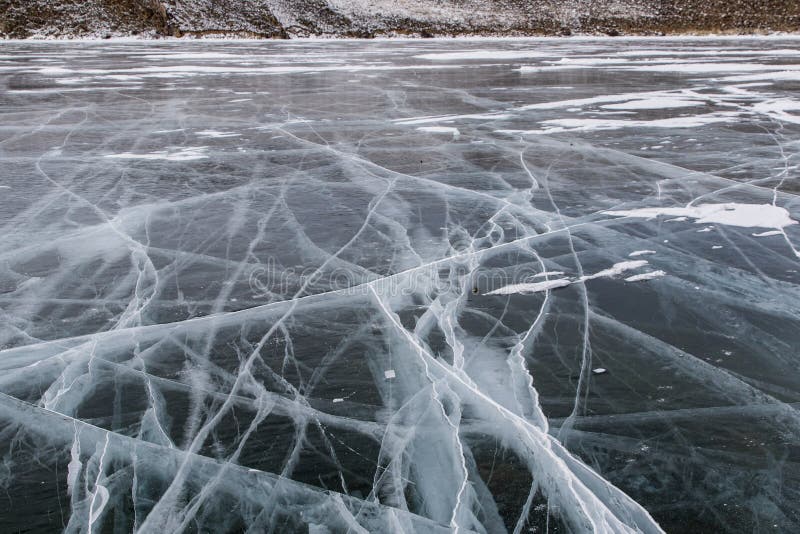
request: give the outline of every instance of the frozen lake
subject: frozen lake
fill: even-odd
[[[250,42],[5,42],[0,48],[0,531],[71,532],[447,532],[799,532],[800,523],[800,39],[474,40]]]

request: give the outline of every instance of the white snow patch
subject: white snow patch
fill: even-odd
[[[190,147],[176,150],[168,150],[137,154],[138,153],[126,153],[105,155],[105,158],[122,159],[166,160],[171,161],[187,161],[207,158],[208,156],[204,153],[207,147]]]
[[[633,282],[644,281],[653,279],[665,276],[666,272],[660,270],[650,272],[636,275],[625,278],[625,282]]]
[[[752,236],[757,237],[767,237],[771,236],[782,235],[783,233],[782,231],[778,230],[774,230],[770,231],[767,231],[759,233],[753,233]]]
[[[429,126],[427,127],[418,127],[417,130],[430,133],[436,133],[451,134],[455,140],[460,137],[460,132],[457,128],[453,127],[435,126]]]
[[[800,124],[800,115],[788,113],[788,111],[800,111],[800,101],[788,99],[775,99],[757,103],[751,107],[754,112],[764,114],[783,122],[788,122],[796,124]]]
[[[642,260],[618,262],[611,267],[600,271],[592,275],[587,275],[577,279],[573,280],[566,278],[561,278],[553,280],[546,280],[541,282],[513,284],[505,286],[490,292],[486,295],[530,294],[568,286],[574,283],[579,283],[598,278],[616,276],[626,271],[638,268],[648,264],[648,261]]]
[[[626,271],[636,269],[648,264],[648,261],[644,260],[632,260],[615,263],[612,267],[600,271],[592,275],[587,275],[580,278],[579,281],[584,281],[604,277],[612,277],[620,274]]]
[[[793,70],[778,70],[780,71],[757,74],[730,76],[722,78],[723,81],[738,82],[777,81],[796,81],[800,80],[800,72]],[[785,65],[770,65],[774,68],[780,68],[785,67]]]
[[[199,136],[213,138],[218,138],[237,137],[242,135],[234,132],[227,132],[212,130],[202,130],[195,133]]]
[[[662,215],[673,216],[685,216],[696,220],[695,222],[699,224],[715,223],[740,227],[769,228],[778,229],[798,223],[792,219],[788,211],[784,208],[768,204],[754,204],[724,203],[722,204],[703,204],[694,206],[667,208],[645,208],[629,210],[607,211],[603,213],[614,216],[642,218],[651,219]]]
[[[422,54],[413,57],[426,60],[439,61],[470,60],[476,59],[507,60],[548,57],[548,55],[540,52],[528,51],[513,51],[491,50],[476,50],[472,51],[437,53]]]
[[[580,131],[607,130],[634,127],[649,128],[693,128],[714,123],[731,121],[731,114],[709,114],[652,120],[588,119],[571,118],[547,120],[540,123],[548,127],[543,130],[529,132],[532,133],[556,133],[562,131]]]
[[[704,104],[704,101],[686,99],[686,98],[663,96],[665,97],[658,97],[633,100],[626,102],[602,105],[601,108],[615,110],[642,110],[665,109],[679,108],[700,106]]]
[[[701,74],[737,72],[757,72],[774,70],[776,66],[774,65],[758,63],[743,63],[732,61],[729,63],[713,63],[707,62],[685,63],[668,63],[656,65],[642,65],[634,67],[630,70],[652,72],[661,72],[678,73]],[[780,65],[788,70],[797,70],[796,66]]]
[[[544,102],[522,106],[520,109],[524,111],[529,110],[536,110],[581,107],[588,105],[628,101],[634,99],[641,99],[653,97],[657,97],[663,93],[645,92],[639,92],[637,93],[629,93],[605,95],[599,95],[594,97],[556,101]]]
[[[247,55],[211,52],[183,53],[177,53],[167,52],[165,53],[144,55],[140,57],[145,60],[159,60],[166,59],[178,61],[191,60],[226,60],[244,61],[248,59]]]
[[[656,254],[656,251],[650,250],[639,250],[632,252],[627,256],[631,257],[635,257],[643,255],[647,255]]]
[[[562,279],[550,280],[533,283],[524,283],[508,285],[487,293],[489,295],[503,295],[520,293],[521,294],[530,294],[563,287],[570,285],[572,281],[566,278],[560,278]]]
[[[536,278],[550,276],[560,276],[564,274],[564,272],[562,271],[545,271],[533,275],[533,278]]]
[[[62,67],[58,67],[52,66],[54,67],[42,67],[37,69],[37,73],[44,75],[56,75],[69,74],[73,72],[72,70],[66,69]]]
[[[464,119],[502,120],[511,117],[507,114],[486,113],[484,114],[448,115],[438,116],[417,117],[395,120],[396,123],[402,125],[413,125],[437,122],[443,122]]]

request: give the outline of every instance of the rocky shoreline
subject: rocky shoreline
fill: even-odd
[[[299,38],[306,37],[368,38],[379,37],[516,36],[543,36],[581,34],[596,35],[751,34],[800,31],[800,3],[795,0],[437,0],[165,0],[0,0],[0,37],[20,39],[28,38],[179,37]]]

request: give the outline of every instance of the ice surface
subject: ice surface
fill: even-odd
[[[800,348],[799,155],[797,39],[681,39],[423,40],[407,41],[3,43],[0,58],[0,477],[0,532],[675,532],[800,532]]]

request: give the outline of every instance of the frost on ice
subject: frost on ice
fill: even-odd
[[[797,46],[793,40],[751,38],[742,40],[455,40],[383,41],[6,43],[0,68],[0,423],[0,531],[53,532],[685,532],[800,532],[798,324],[800,298],[798,201]]]

